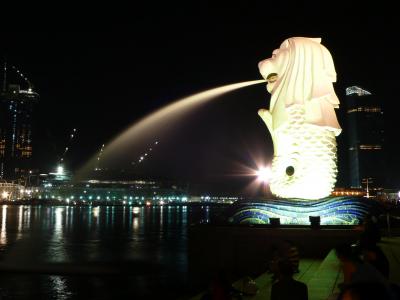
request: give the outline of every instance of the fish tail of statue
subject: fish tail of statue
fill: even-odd
[[[285,147],[285,150],[279,151],[282,155],[274,155],[272,166],[272,176],[270,184],[271,192],[277,196],[283,198],[295,198],[315,200],[329,196],[333,190],[336,182],[337,172],[337,146],[334,132],[329,129],[309,124],[299,124],[295,122],[293,124],[279,130],[276,134],[275,142],[282,143],[277,147]]]

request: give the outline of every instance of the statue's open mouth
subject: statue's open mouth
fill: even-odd
[[[268,83],[274,83],[278,78],[278,74],[276,73],[270,73],[267,77],[266,79]]]

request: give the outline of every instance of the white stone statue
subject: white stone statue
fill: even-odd
[[[261,74],[267,81],[267,90],[271,93],[271,97],[269,110],[260,109],[258,113],[266,124],[271,134],[274,146],[274,157],[272,163],[272,177],[270,183],[271,192],[277,196],[285,198],[318,199],[329,196],[335,186],[337,171],[336,136],[340,135],[341,129],[336,117],[335,108],[339,108],[339,101],[331,84],[336,81],[336,74],[332,58],[328,50],[322,45],[320,38],[293,37],[286,40],[281,44],[280,48],[273,51],[271,58],[259,62],[259,69]]]

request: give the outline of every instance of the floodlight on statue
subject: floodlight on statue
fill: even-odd
[[[268,167],[260,167],[256,173],[257,177],[258,180],[263,183],[268,183],[270,181],[271,177],[271,169]]]
[[[267,89],[271,96],[269,109],[259,109],[259,114],[267,126],[272,137],[274,148],[274,157],[272,163],[270,185],[271,192],[280,198],[297,198],[314,200],[323,198],[330,195],[335,185],[337,172],[336,136],[340,135],[341,129],[334,110],[339,107],[339,101],[335,93],[332,83],[336,81],[336,74],[331,54],[321,43],[321,39],[315,38],[294,37],[286,40],[281,44],[280,48],[273,51],[271,58],[259,62],[259,69],[261,74],[267,81]]]

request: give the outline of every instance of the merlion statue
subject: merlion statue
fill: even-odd
[[[335,186],[337,171],[336,136],[340,135],[341,129],[334,110],[339,107],[339,101],[331,84],[336,81],[336,74],[332,58],[328,50],[322,45],[320,38],[293,37],[286,40],[281,44],[280,48],[273,51],[271,58],[259,62],[259,69],[261,74],[267,81],[267,89],[271,96],[269,111],[261,108],[258,113],[266,124],[272,137],[274,148],[274,157],[272,163],[272,177],[270,183],[271,192],[277,196],[285,198],[318,199],[329,196]]]

